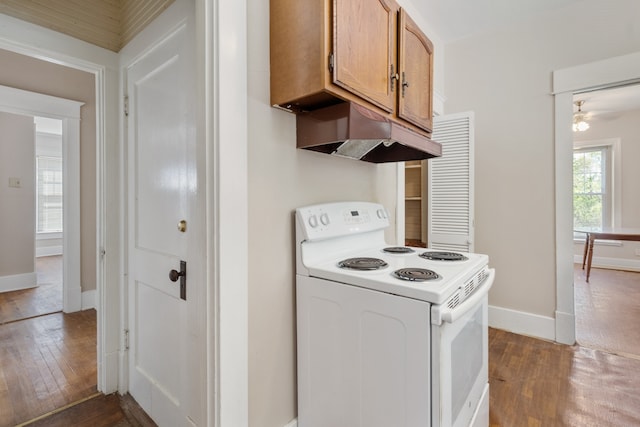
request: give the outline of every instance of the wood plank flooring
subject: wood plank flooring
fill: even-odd
[[[71,426],[78,427],[158,427],[129,395],[121,396],[112,393],[111,395],[100,395],[63,410],[40,419],[34,420],[25,425],[31,427],[67,427]]]
[[[36,268],[38,287],[16,291],[0,293],[0,324],[50,313],[59,312],[63,310],[62,295],[62,256],[51,256],[49,257],[41,257],[36,259]]]
[[[544,427],[551,426],[590,427],[625,427],[640,426],[640,360],[629,358],[578,346],[567,346],[498,330],[491,329],[489,346],[490,420],[490,427]]]
[[[70,314],[57,313],[9,323],[0,326],[0,426],[12,426],[94,394],[97,390],[96,349],[96,314],[94,309]]]
[[[576,317],[578,345],[567,346],[490,328],[489,337],[490,427],[545,427],[550,426],[591,427],[627,427],[640,426],[640,323],[640,273],[598,269],[592,269],[590,283],[586,283],[579,265],[575,270]]]
[[[576,337],[579,344],[586,347],[599,349],[616,354],[640,358],[640,291],[640,273],[592,268],[589,284],[585,280],[585,276],[580,266],[576,266],[574,277],[576,321]]]

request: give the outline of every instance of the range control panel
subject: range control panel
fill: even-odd
[[[314,205],[297,209],[296,216],[297,225],[304,231],[305,240],[319,240],[383,229],[389,226],[389,220],[388,213],[382,205],[368,202],[339,202],[334,203]]]

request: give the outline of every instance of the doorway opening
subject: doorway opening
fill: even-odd
[[[80,215],[80,159],[79,155],[80,141],[80,108],[84,103],[0,85],[0,96],[3,100],[0,110],[4,112],[35,117],[53,118],[60,121],[63,129],[61,133],[62,164],[61,191],[64,196],[60,198],[64,215],[62,219],[62,251],[66,256],[63,260],[63,310],[68,313],[78,311],[82,308],[82,292],[80,284]]]
[[[63,169],[62,120],[43,117],[34,117],[35,127],[35,229],[36,236],[35,245],[35,263],[38,289],[37,304],[41,312],[46,313],[62,311],[63,307],[63,219],[64,215],[63,204]]]
[[[640,132],[640,85],[623,86],[580,93],[573,96],[574,105],[580,104],[588,126],[586,130],[573,132],[573,205],[574,229],[598,232],[607,230],[616,231],[637,229],[640,233],[640,203],[635,202],[640,174],[632,159],[640,157],[640,147],[637,143],[637,136]],[[583,346],[617,354],[627,354],[640,357],[640,328],[620,328],[619,324],[629,324],[629,316],[640,303],[640,297],[636,298],[635,290],[640,282],[640,260],[637,255],[640,251],[640,242],[624,240],[596,240],[593,251],[593,270],[583,265],[585,254],[585,233],[574,233],[573,251],[575,276],[574,290],[576,323],[576,341]]]
[[[629,86],[640,82],[640,75],[638,71],[640,64],[640,52],[553,71],[553,92],[555,100],[555,156],[556,248],[556,311],[555,316],[556,342],[570,344],[576,343],[576,328],[574,278],[574,259],[572,187],[573,130],[568,124],[572,122],[574,95],[587,93],[602,89]]]

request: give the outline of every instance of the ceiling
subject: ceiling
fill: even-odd
[[[537,18],[548,13],[571,6],[584,0],[415,0],[414,2],[435,32],[445,44],[460,39],[476,35],[480,33],[514,25]]]
[[[574,101],[583,100],[582,111],[585,112],[588,118],[593,118],[600,117],[605,118],[627,111],[636,110],[640,110],[640,83],[634,85],[608,89],[574,95]],[[578,109],[574,107],[574,112]]]
[[[561,9],[573,7],[584,0],[416,0],[415,2],[428,23],[445,45],[454,41],[475,36],[487,32],[521,24],[527,21],[537,19],[545,15]],[[573,100],[585,100],[582,109],[590,118],[603,117],[629,110],[640,110],[640,84],[636,85],[597,91],[576,95]]]

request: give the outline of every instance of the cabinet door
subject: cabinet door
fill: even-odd
[[[396,91],[392,90],[391,83],[397,86],[390,76],[395,69],[396,45],[396,21],[397,7],[396,3],[388,0],[333,0],[333,42],[334,62],[333,83],[389,112],[395,111]]]
[[[432,131],[432,99],[433,47],[431,42],[404,10],[400,8],[399,57],[399,71],[400,77],[399,86],[398,117],[403,119],[427,131]]]

